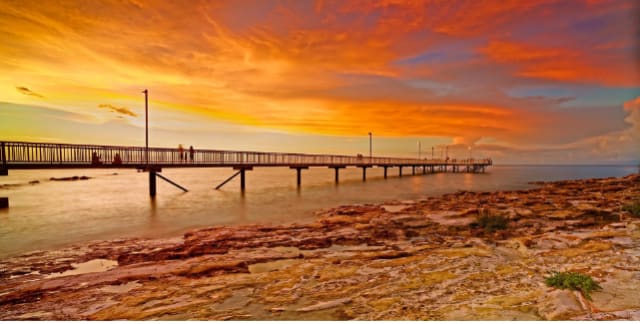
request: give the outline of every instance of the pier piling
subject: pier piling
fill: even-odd
[[[156,171],[152,170],[150,170],[149,173],[149,192],[151,197],[155,197],[156,195]]]
[[[342,169],[347,167],[343,165],[339,165],[337,166],[329,166],[329,168],[333,168],[335,172],[335,182],[336,184],[339,183],[339,169]]]
[[[366,169],[372,166],[361,166],[363,174],[362,172],[362,180],[365,181],[366,181]]]
[[[245,170],[243,169],[241,170],[240,171],[240,188],[243,193],[245,190]]]
[[[296,179],[297,187],[300,188],[301,186],[301,170],[306,169],[308,169],[308,166],[291,166],[290,169],[296,169],[296,173],[297,177]]]
[[[234,166],[233,170],[238,170],[240,175],[240,186],[241,192],[244,192],[246,188],[245,181],[245,172],[253,170],[253,166]]]
[[[8,171],[6,159],[5,148],[5,143],[1,141],[0,146],[0,176],[8,176]],[[0,209],[9,207],[9,198],[7,197],[0,197]]]
[[[5,149],[5,143],[1,141],[0,146],[0,176],[7,176],[8,174],[8,169],[7,165]]]

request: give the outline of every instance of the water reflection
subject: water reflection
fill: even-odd
[[[212,187],[229,177],[230,169],[175,169],[167,170],[172,180],[190,189],[186,194],[164,181],[159,181],[156,199],[149,199],[148,173],[137,173],[132,170],[118,170],[115,176],[112,170],[14,170],[9,176],[0,178],[0,183],[22,184],[0,190],[0,196],[10,197],[10,209],[0,210],[0,257],[36,249],[46,249],[88,240],[179,235],[187,229],[224,224],[265,223],[280,224],[315,220],[314,211],[346,204],[376,203],[393,200],[408,200],[460,190],[482,191],[520,189],[530,187],[529,181],[619,176],[636,172],[636,167],[566,167],[494,166],[485,174],[428,173],[422,176],[417,169],[414,177],[403,168],[404,177],[398,177],[398,169],[388,169],[388,179],[383,179],[383,168],[367,169],[367,182],[363,182],[361,168],[340,169],[340,182],[336,185],[334,170],[326,168],[311,168],[305,171],[301,189],[296,187],[296,174],[285,168],[257,168],[249,174],[245,193],[240,192],[238,177],[218,191]],[[49,181],[49,177],[63,177],[89,175],[89,180],[66,182]],[[33,180],[40,181],[35,185],[28,185]]]
[[[463,184],[464,184],[466,190],[468,190],[472,188],[475,175],[476,174],[466,173],[464,175],[464,180]]]
[[[158,219],[157,214],[157,201],[156,197],[150,197],[149,202],[149,223],[152,228],[158,223],[157,220]]]

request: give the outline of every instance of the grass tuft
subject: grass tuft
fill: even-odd
[[[640,217],[640,200],[637,200],[630,204],[623,206],[621,210],[626,211],[630,213],[635,217]]]
[[[552,272],[550,276],[544,278],[546,285],[551,287],[580,291],[586,299],[591,300],[590,294],[592,291],[601,290],[601,286],[589,276],[574,272]]]
[[[494,232],[497,230],[502,230],[508,228],[508,219],[501,215],[492,215],[485,211],[481,211],[477,219],[477,223],[485,232],[490,233]]]

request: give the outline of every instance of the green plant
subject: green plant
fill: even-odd
[[[549,277],[545,277],[545,285],[561,289],[566,289],[580,291],[586,299],[591,300],[590,294],[592,291],[601,290],[601,286],[589,276],[574,272],[557,272],[553,271]]]
[[[630,213],[634,216],[636,217],[640,217],[640,200],[636,200],[638,201],[635,201],[631,204],[626,205],[622,207],[622,210]]]
[[[508,219],[501,215],[492,215],[485,211],[481,211],[477,219],[477,224],[485,230],[483,231],[490,233],[499,230],[506,229],[508,225]]]

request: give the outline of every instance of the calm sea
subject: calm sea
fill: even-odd
[[[10,170],[9,176],[0,178],[0,196],[10,198],[10,209],[0,209],[0,258],[34,250],[50,249],[84,241],[136,237],[156,238],[177,235],[189,229],[217,225],[257,223],[281,224],[306,222],[314,219],[314,211],[345,204],[374,203],[395,200],[409,200],[461,190],[486,191],[530,188],[530,181],[622,176],[637,172],[637,166],[493,166],[484,174],[460,174],[444,173],[410,176],[412,170],[405,168],[403,177],[398,177],[398,169],[389,169],[389,178],[384,180],[381,168],[368,169],[366,182],[362,182],[360,168],[341,169],[339,184],[335,186],[333,170],[326,168],[314,168],[303,170],[301,190],[296,189],[295,170],[284,168],[257,168],[247,173],[245,195],[240,194],[238,176],[220,190],[212,189],[234,172],[230,169],[165,169],[162,174],[188,189],[185,193],[158,178],[158,195],[155,200],[150,199],[148,191],[148,174],[126,169],[46,170]],[[92,179],[69,182],[50,181],[49,177],[63,177],[68,176],[88,176]]]

